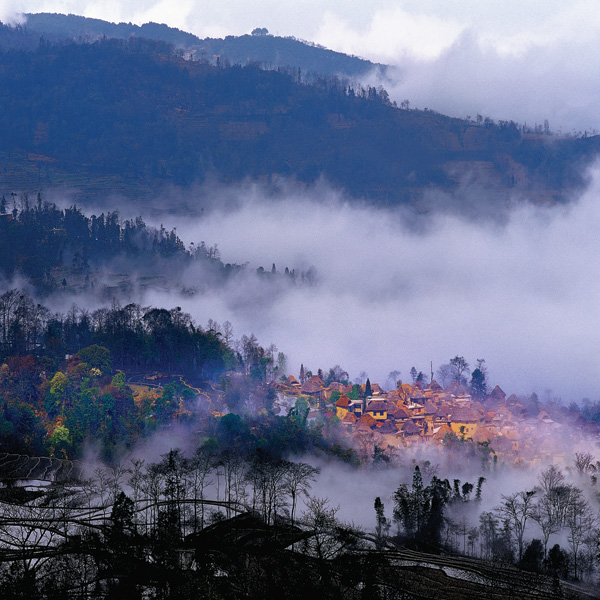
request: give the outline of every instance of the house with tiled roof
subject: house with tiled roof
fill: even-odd
[[[442,443],[446,435],[453,433],[449,425],[445,423],[434,428],[433,432],[432,441],[438,443]]]
[[[482,414],[471,408],[466,407],[462,407],[455,410],[450,417],[450,426],[453,432],[457,435],[466,438],[471,438],[483,420]]]
[[[519,403],[519,399],[517,395],[513,393],[506,399],[505,403],[507,407],[508,406],[512,406],[518,403]]]
[[[412,414],[414,418],[415,417],[419,416],[424,417],[425,413],[425,405],[423,404],[417,403],[410,401],[412,402],[405,407],[405,408],[409,410]]]
[[[425,419],[429,424],[429,425],[433,426],[435,416],[437,412],[437,407],[431,401],[427,401],[425,405],[424,414]]]
[[[421,436],[421,430],[412,420],[408,420],[402,424],[399,430],[401,435],[406,442],[413,443],[419,440]]]
[[[397,447],[402,446],[402,436],[396,424],[390,420],[386,420],[377,427],[376,432],[380,434],[384,439],[386,444],[390,446]]]
[[[472,396],[468,393],[463,392],[455,395],[454,401],[457,405],[462,407],[469,406],[472,404]]]
[[[411,419],[412,415],[405,409],[401,407],[393,407],[388,404],[388,419],[392,419],[398,422],[403,422]]]
[[[449,423],[451,415],[454,411],[456,409],[448,404],[442,404],[437,410],[433,418],[434,425],[440,425],[444,423]]]
[[[352,391],[352,385],[348,384],[343,384],[339,382],[332,382],[329,386],[329,390],[332,392],[336,391],[340,393],[340,394],[347,395]]]
[[[363,412],[363,401],[359,399],[350,399],[350,411],[352,412],[359,418],[362,416]]]
[[[350,410],[351,401],[347,396],[343,395],[335,402],[336,412],[336,416],[342,420]]]
[[[387,419],[388,413],[388,404],[385,400],[381,399],[373,399],[368,402],[366,408],[366,412],[372,416],[377,420],[383,420]]]
[[[416,386],[413,389],[412,393],[410,395],[410,402],[416,404],[423,404],[424,406],[425,400],[425,394],[423,390]]]
[[[403,397],[398,389],[393,389],[395,390],[390,390],[386,395],[386,400],[395,404],[403,402]]]
[[[551,418],[548,412],[542,410],[538,413],[537,417],[536,417],[538,421],[543,422],[551,423],[554,422]]]
[[[346,428],[351,429],[356,425],[358,420],[356,416],[351,412],[347,412],[342,419],[341,418],[342,423]]]
[[[485,426],[481,426],[471,436],[474,443],[478,443],[491,442],[495,437],[493,433]]]
[[[499,403],[504,403],[506,399],[506,395],[504,391],[497,385],[496,385],[488,396],[488,398],[492,399]]]
[[[378,423],[376,431],[381,434],[391,434],[396,435],[399,431],[398,427],[393,421],[387,420],[380,423]]]
[[[358,420],[358,427],[362,429],[371,429],[375,428],[377,424],[377,420],[373,418],[373,416],[367,413],[363,414]]]
[[[430,391],[434,393],[438,393],[443,392],[443,388],[435,379],[431,379],[433,380],[426,387],[425,392]]]
[[[307,380],[302,385],[300,389],[302,394],[311,396],[319,400],[326,400],[330,396],[330,392],[324,388],[324,383],[318,376],[314,375]]]

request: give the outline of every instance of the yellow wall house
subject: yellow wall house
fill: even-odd
[[[466,439],[471,438],[481,423],[483,417],[478,412],[471,408],[464,407],[456,410],[450,415],[450,426],[452,430],[458,437],[462,437]]]
[[[388,412],[388,406],[386,400],[371,400],[367,405],[366,412],[372,416],[377,420],[386,420]]]
[[[343,420],[346,415],[350,409],[350,400],[347,396],[343,395],[336,401],[335,407],[336,405],[336,415],[339,419]]]

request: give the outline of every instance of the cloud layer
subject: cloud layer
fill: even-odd
[[[426,373],[458,354],[473,364],[477,358],[486,358],[493,384],[498,383],[508,392],[545,394],[548,389],[568,400],[579,400],[584,396],[596,397],[597,333],[600,328],[600,266],[591,258],[600,254],[600,211],[596,199],[600,185],[597,173],[588,191],[577,201],[565,207],[543,208],[520,206],[507,213],[502,221],[477,220],[440,213],[417,218],[401,211],[348,204],[327,186],[301,191],[290,188],[274,199],[256,185],[237,190],[239,204],[228,203],[227,210],[213,209],[200,219],[162,219],[187,241],[217,242],[225,262],[249,263],[249,272],[260,266],[270,271],[273,262],[280,273],[286,266],[305,269],[314,266],[318,275],[314,285],[284,285],[283,277],[265,284],[252,277],[234,280],[225,287],[177,301],[203,324],[210,318],[234,323],[236,335],[253,332],[266,345],[272,342],[289,355],[291,369],[296,375],[301,363],[312,370],[327,369],[338,363],[354,377],[364,370],[383,385],[390,370],[400,368],[406,381],[412,366]],[[151,298],[155,304],[168,305],[173,300],[161,295]],[[199,276],[188,273],[186,284],[191,288]]]

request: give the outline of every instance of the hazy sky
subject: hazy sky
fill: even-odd
[[[141,24],[150,20],[181,28],[203,37],[244,34],[256,27],[267,27],[272,34],[295,36],[320,43],[330,48],[399,66],[398,85],[388,84],[395,99],[409,99],[414,106],[425,107],[459,116],[482,114],[497,119],[512,119],[533,124],[548,119],[555,129],[571,130],[600,129],[600,98],[594,85],[600,78],[600,13],[597,0],[583,0],[566,3],[558,0],[462,0],[458,2],[435,0],[373,0],[368,3],[351,0],[306,0],[300,3],[281,0],[222,0],[210,2],[138,0],[131,2],[108,0],[0,0],[0,20],[9,21],[20,12],[60,12]]]

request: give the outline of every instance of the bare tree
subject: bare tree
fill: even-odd
[[[502,519],[506,519],[510,522],[516,538],[518,547],[519,560],[521,560],[523,553],[523,540],[527,521],[533,514],[535,491],[523,491],[514,493],[508,496],[502,495],[503,503],[495,509],[497,513]]]
[[[449,384],[452,379],[452,368],[450,364],[447,363],[440,365],[436,373],[436,377],[441,386],[444,388]]]
[[[212,483],[210,476],[215,466],[215,458],[213,453],[202,447],[199,447],[190,461],[190,469],[187,474],[188,480],[188,487],[192,495],[193,505],[193,531],[196,532],[199,524],[200,529],[204,529],[205,517],[205,491]],[[198,515],[198,505],[200,508],[200,515]]]
[[[393,370],[389,372],[387,380],[387,384],[389,385],[390,389],[395,389],[398,387],[398,383],[401,372],[400,370]]]
[[[246,469],[247,466],[245,461],[239,454],[232,452],[222,453],[219,461],[219,465],[222,469],[224,484],[224,490],[226,505],[226,514],[228,518],[231,516],[232,507],[246,500],[246,486],[247,482]]]
[[[302,550],[308,555],[327,560],[333,559],[341,553],[356,548],[359,543],[358,532],[355,528],[339,521],[336,516],[340,507],[330,507],[328,498],[310,497],[302,517],[302,522],[308,530],[307,534],[302,544]]]
[[[278,511],[284,508],[285,504],[286,476],[291,464],[286,461],[280,460],[275,461],[271,460],[256,460],[251,466],[247,474],[248,479],[252,483],[253,489],[253,506],[259,508],[262,514],[263,520],[268,524],[273,524],[276,520]]]
[[[549,494],[545,494],[540,498],[533,508],[531,517],[539,526],[542,532],[544,549],[544,560],[547,556],[547,546],[549,538],[552,534],[557,533],[561,528],[561,521],[556,512],[550,494],[553,492],[549,492]]]
[[[461,356],[457,355],[449,361],[452,377],[454,381],[458,384],[462,384],[466,383],[465,373],[468,372],[469,366],[468,362]]]
[[[226,320],[223,324],[223,340],[228,347],[231,343],[233,339],[233,327],[230,321]]]
[[[307,496],[312,482],[316,480],[316,476],[320,473],[320,469],[311,466],[305,463],[291,463],[285,475],[284,482],[284,488],[290,496],[291,500],[290,517],[293,526],[294,523],[298,499],[302,495]]]
[[[538,475],[538,480],[544,493],[548,493],[552,490],[562,485],[564,481],[564,476],[560,469],[555,465],[550,465]]]
[[[583,498],[583,494],[580,489],[573,487],[571,491],[570,499],[565,517],[565,524],[568,532],[567,539],[572,552],[573,562],[574,578],[578,579],[578,563],[580,556],[581,546],[585,540],[596,525],[596,518],[588,502]]]
[[[594,458],[592,454],[588,453],[580,453],[575,453],[574,465],[577,473],[581,476],[592,474],[596,471],[596,467],[594,464]]]
[[[354,381],[357,385],[361,385],[365,383],[368,377],[368,376],[367,372],[363,371],[361,371],[358,377],[355,378]]]

